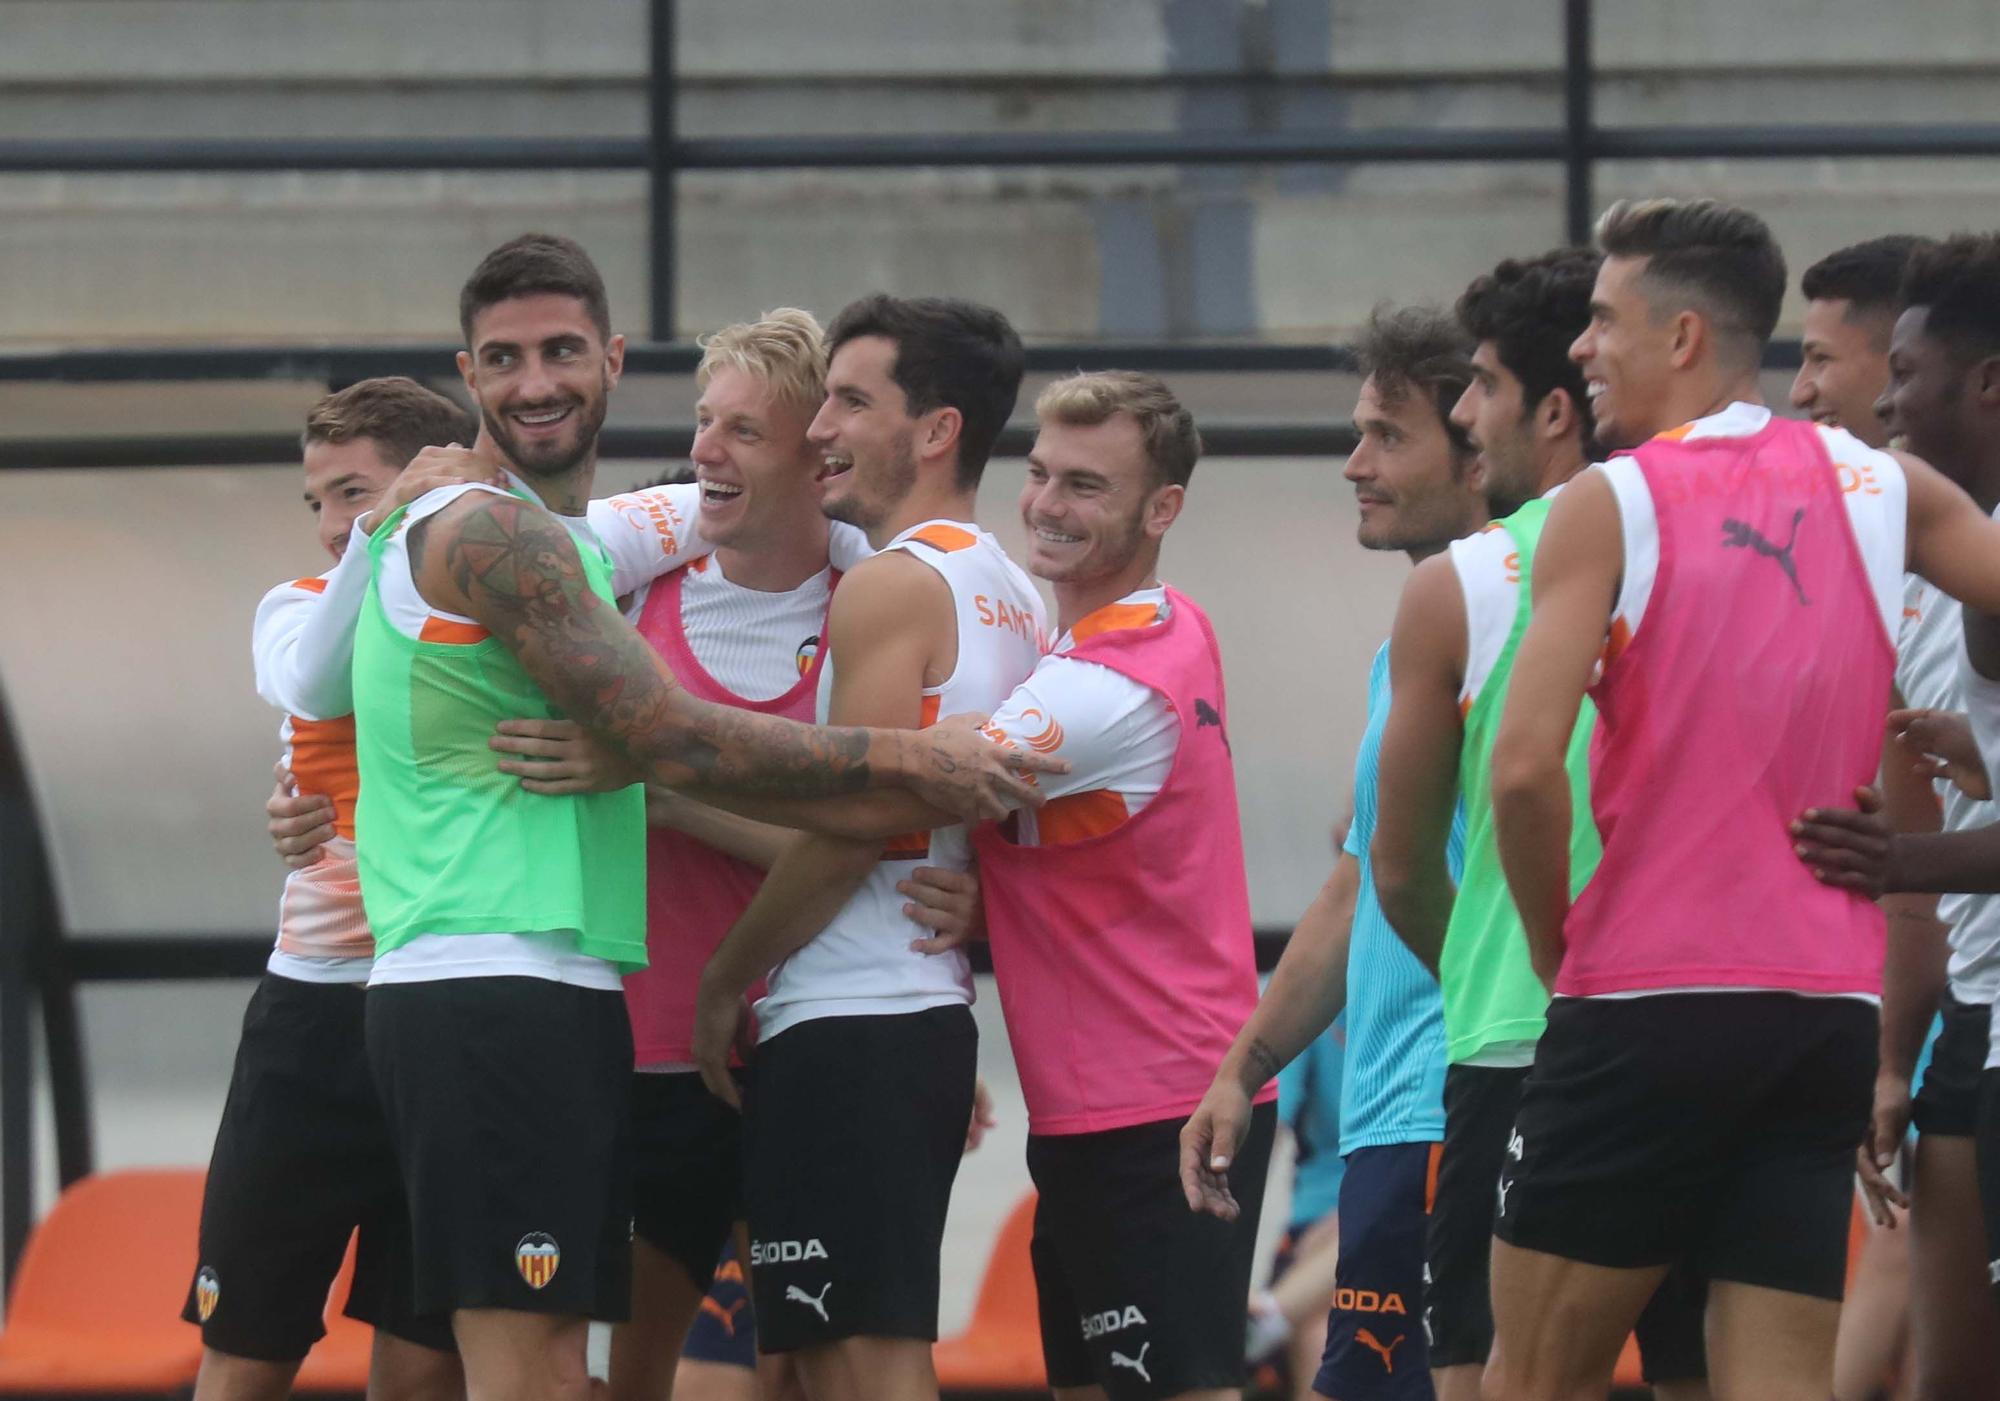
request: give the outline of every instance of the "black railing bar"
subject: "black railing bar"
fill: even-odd
[[[96,347],[0,353],[0,381],[82,382],[233,380],[347,381],[387,374],[456,378],[457,343],[349,344],[318,346],[253,345],[223,346]],[[1326,343],[1093,341],[1036,343],[1027,348],[1028,368],[1041,373],[1080,369],[1127,368],[1160,372],[1337,372],[1354,368],[1352,349]],[[626,348],[626,374],[692,374],[702,353],[697,344],[678,342],[631,342]]]
[[[295,465],[298,454],[297,435],[262,433],[190,435],[134,434],[0,439],[0,470],[114,470]],[[1351,429],[1333,421],[1331,404],[1327,419],[1310,421],[1218,420],[1202,424],[1208,456],[1253,458],[1341,456],[1351,452],[1356,440]],[[654,460],[664,462],[683,460],[694,431],[692,424],[607,428],[600,436],[600,457],[609,461]],[[1002,457],[1024,456],[1034,439],[1034,425],[1020,422],[1003,430],[995,452]]]
[[[1595,127],[1589,150],[1594,159],[1768,159],[1894,157],[1962,158],[2000,155],[2000,123],[1905,125],[1783,125],[1763,126]]]

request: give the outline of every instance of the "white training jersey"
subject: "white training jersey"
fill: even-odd
[[[1111,668],[1066,655],[1081,642],[1113,630],[1156,626],[1168,618],[1171,606],[1162,585],[1139,590],[1092,612],[1058,637],[1052,650],[990,716],[986,732],[1002,742],[1063,758],[1073,766],[1067,774],[1037,776],[1037,785],[1048,798],[1042,809],[1023,809],[1015,815],[1017,844],[1034,845],[1080,841],[1110,832],[1144,808],[1165,785],[1178,751],[1180,723],[1162,694]]]
[[[299,660],[327,644],[313,637],[325,612],[320,606],[324,593],[341,587],[339,567],[327,575],[299,579],[273,588],[259,605],[253,627],[253,659],[259,693],[275,703],[306,697],[322,718],[287,713],[279,728],[283,765],[294,777],[293,791],[322,795],[334,801],[336,833],[312,866],[288,871],[280,895],[275,944],[266,962],[268,972],[298,981],[321,983],[362,983],[368,979],[374,941],[362,904],[352,834],[358,781],[351,714],[325,710],[347,700],[327,690],[314,693],[315,668]],[[358,575],[365,590],[366,572],[348,569],[349,577]],[[364,557],[365,547],[349,552]],[[345,635],[351,645],[351,623]]]
[[[351,660],[355,630],[370,574],[365,518],[354,523],[348,546],[335,567],[322,576],[291,581],[271,589],[260,602],[253,623],[253,662],[256,690],[262,698],[285,713],[307,720],[327,720],[352,715]]]
[[[714,547],[700,532],[700,485],[686,483],[649,488],[590,501],[584,518],[613,561],[613,595],[622,599],[690,559],[710,553]],[[846,571],[873,553],[865,533],[850,524],[831,523],[828,542],[830,563],[835,570]]]
[[[1497,520],[1471,536],[1452,541],[1447,548],[1466,612],[1467,648],[1459,698],[1462,714],[1473,705],[1500,658],[1518,616],[1521,581],[1518,552],[1514,539]],[[1561,483],[1546,493],[1544,499],[1552,498],[1563,489]]]
[[[727,580],[721,555],[706,555],[689,564],[681,578],[679,622],[683,636],[696,659],[715,681],[744,700],[769,701],[795,688],[821,646],[826,613],[836,570],[825,568],[792,590],[777,592],[752,589]],[[636,625],[652,588],[650,584],[635,594],[626,614]]]
[[[1872,589],[1886,637],[1896,638],[1902,616],[1907,540],[1907,482],[1901,465],[1891,454],[1868,447],[1844,430],[1820,425],[1816,428],[1837,474],[1861,562]],[[1616,497],[1623,538],[1622,580],[1605,652],[1608,659],[1629,645],[1640,628],[1659,569],[1659,542],[1656,512],[1642,471],[1634,457],[1620,456],[1589,469],[1604,474]],[[1688,425],[1681,438],[1746,437],[1763,430],[1772,417],[1769,408],[1740,401]],[[1812,994],[1744,986],[1696,986],[1592,994],[1596,1000],[1621,1000],[1696,992],[1786,991],[1799,996],[1851,999],[1880,1005],[1875,994]]]
[[[1889,453],[1868,447],[1843,429],[1819,426],[1817,430],[1839,477],[1859,553],[1875,595],[1887,638],[1896,638],[1902,614],[1907,534],[1907,484],[1901,464]],[[1604,473],[1616,496],[1623,532],[1623,577],[1612,627],[1613,647],[1621,650],[1638,631],[1656,578],[1659,559],[1657,516],[1638,461],[1622,455],[1591,469]],[[1749,436],[1762,430],[1773,416],[1768,408],[1739,401],[1690,425],[1685,439]]]
[[[933,956],[913,951],[908,944],[928,933],[902,913],[907,899],[894,887],[921,864],[965,871],[970,863],[969,843],[963,826],[891,839],[882,858],[823,931],[770,972],[767,994],[757,1005],[760,1041],[807,1020],[831,1016],[905,1014],[945,1005],[969,1005],[973,999],[970,965],[961,949]],[[1036,668],[1046,639],[1045,607],[1033,584],[992,537],[968,522],[926,521],[899,534],[884,549],[903,551],[931,566],[948,584],[956,617],[958,649],[954,672],[942,685],[923,690],[922,718],[925,724],[959,712],[991,713]],[[822,667],[817,714],[826,723],[838,654],[830,654]]]
[[[1908,575],[1906,585],[1903,625],[1897,642],[1896,685],[1908,706],[1943,711],[1964,711],[1968,709],[1960,674],[1963,649],[1962,605],[1917,576]],[[1948,975],[1952,998],[1967,1005],[1988,1005],[2000,997],[2000,895],[1945,894],[1938,899],[1938,916],[1949,928],[1950,953]],[[2000,822],[2000,804],[1970,798],[1946,779],[1935,784],[1941,801],[1944,831],[1970,830]]]

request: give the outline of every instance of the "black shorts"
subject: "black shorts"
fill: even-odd
[[[182,1317],[201,1326],[204,1345],[231,1356],[270,1361],[299,1361],[324,1333],[323,1310],[351,1236],[359,1229],[355,1271],[345,1313],[395,1336],[443,1351],[454,1347],[448,1317],[421,1317],[413,1307],[407,1216],[397,1164],[368,1064],[364,1040],[365,991],[361,985],[311,983],[266,973],[249,1001],[204,1190],[197,1266]]]
[[[1313,1388],[1318,1394],[1343,1401],[1428,1401],[1432,1394],[1426,1334],[1422,1327],[1426,1226],[1442,1144],[1421,1142],[1365,1147],[1348,1154],[1339,1197],[1340,1243],[1334,1300],[1328,1316],[1327,1342]]]
[[[1494,1339],[1489,1276],[1498,1184],[1528,1067],[1480,1067],[1456,1065],[1449,1067],[1445,1083],[1446,1130],[1428,1233],[1428,1273],[1424,1317],[1432,1368],[1486,1364]],[[1648,1305],[1635,1328],[1647,1383],[1694,1379],[1706,1376],[1704,1328],[1706,1289],[1700,1278],[1676,1267]]]
[[[712,1279],[680,1352],[681,1360],[756,1369],[756,1327],[746,1271],[737,1258],[733,1241],[726,1246],[719,1260],[712,1263]]]
[[[972,1110],[978,1029],[969,1007],[949,1006],[902,1014],[819,1018],[790,1027],[757,1047],[746,1098],[744,1196],[752,1240],[752,1284],[762,1352],[779,1353],[860,1336],[936,1340],[942,1230]]]
[[[1245,1375],[1244,1322],[1264,1186],[1276,1127],[1276,1105],[1257,1105],[1229,1176],[1242,1213],[1234,1223],[1190,1211],[1179,1178],[1179,1137],[1184,1117],[1093,1133],[1029,1136],[1026,1162],[1038,1193],[1031,1252],[1039,1303],[1041,1340],[1051,1388],[1098,1386],[1114,1401],[1167,1397],[1198,1389],[1241,1387]]]
[[[1940,1008],[1943,1024],[1913,1104],[1913,1124],[1919,1134],[1970,1138],[1975,1134],[1980,1081],[1988,1051],[1991,1011],[1990,1005],[1959,1003],[1947,993]]]
[[[1614,1269],[1684,1262],[1699,1276],[1838,1300],[1844,1293],[1855,1152],[1869,1125],[1879,1019],[1875,1007],[1852,998],[1808,998],[1780,992],[1668,993],[1629,999],[1556,998],[1523,1094],[1500,1183],[1496,1236],[1512,1245]]]
[[[735,1221],[741,1217],[741,1115],[709,1091],[697,1072],[636,1073],[631,1076],[633,1155],[633,1235],[680,1264],[697,1288],[707,1288]]]
[[[623,1321],[629,1305],[631,1213],[629,1112],[632,1044],[622,993],[512,975],[375,986],[368,994],[367,1043],[410,1201],[417,1305],[427,1311],[492,1308]]]

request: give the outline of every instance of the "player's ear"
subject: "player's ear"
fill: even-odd
[[[927,423],[921,439],[925,456],[955,456],[963,430],[963,415],[957,408],[945,404],[925,416]]]
[[[621,333],[610,337],[606,343],[606,372],[607,387],[615,387],[621,377],[626,344],[626,339]]]
[[[1990,409],[2000,408],[2000,356],[1989,356],[1979,361],[1973,368],[1972,379],[1976,396],[1981,406]]]
[[[1559,439],[1580,428],[1580,417],[1575,400],[1567,389],[1556,388],[1549,391],[1537,407],[1537,416],[1543,437],[1550,439]]]
[[[1713,328],[1701,314],[1691,309],[1683,309],[1671,318],[1671,338],[1669,348],[1669,362],[1674,369],[1684,369],[1692,364],[1703,345],[1713,337]]]
[[[1154,539],[1162,538],[1177,519],[1184,505],[1185,486],[1169,483],[1156,489],[1147,504],[1144,523],[1145,532]]]
[[[474,371],[475,363],[470,351],[461,350],[456,353],[455,360],[462,379],[468,390],[472,392],[476,402],[476,377]]]

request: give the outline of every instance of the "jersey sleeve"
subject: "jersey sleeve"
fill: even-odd
[[[257,693],[268,702],[291,715],[310,720],[334,719],[353,712],[351,674],[354,636],[371,573],[366,539],[357,529],[339,563],[325,576],[284,584],[271,590],[260,603],[253,626],[253,660]]]
[[[699,532],[700,487],[687,483],[645,489],[588,502],[586,520],[610,556],[613,566],[613,596],[624,597],[654,579],[713,551],[714,545]]]
[[[1163,786],[1178,744],[1179,723],[1162,695],[1110,668],[1059,655],[1044,657],[1032,674],[995,711],[988,721],[988,732],[1015,746],[1063,758],[1071,764],[1069,773],[1038,775],[1039,787],[1050,799],[1102,790],[1153,795]]]

